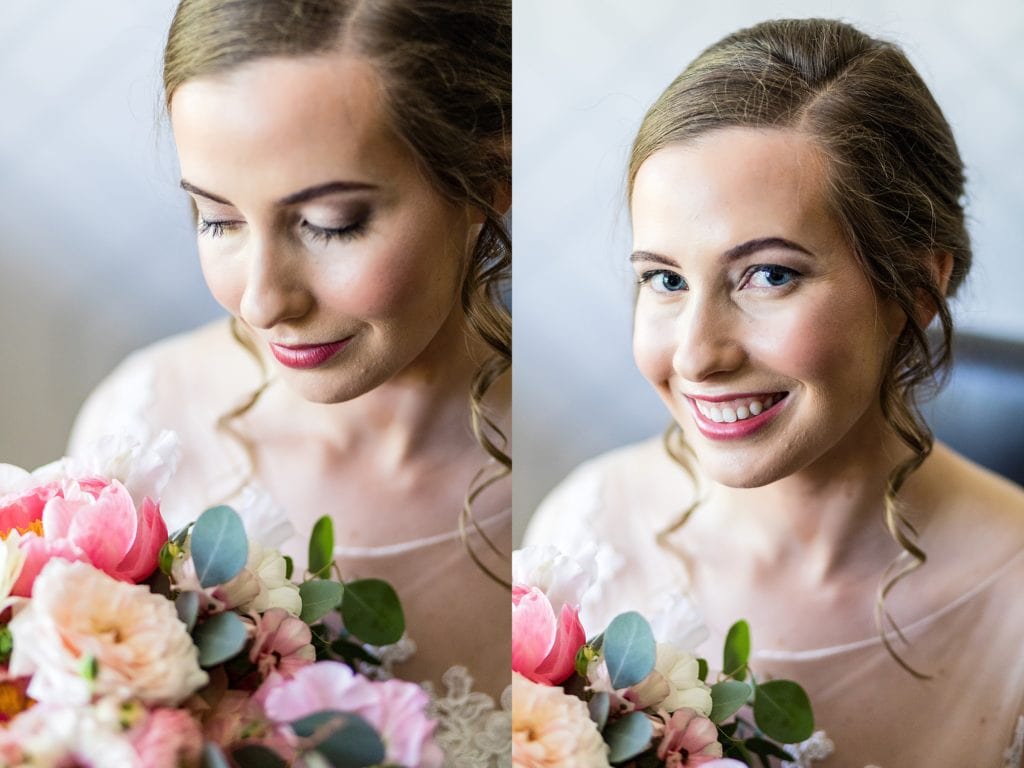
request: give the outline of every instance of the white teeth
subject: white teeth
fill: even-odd
[[[737,405],[736,407],[715,405],[695,399],[693,401],[701,414],[706,418],[717,423],[733,423],[757,416],[782,399],[782,395],[768,395],[759,400],[752,399],[744,404]]]

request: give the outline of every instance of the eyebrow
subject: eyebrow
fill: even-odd
[[[303,203],[330,194],[340,192],[376,189],[374,185],[360,182],[338,181],[333,181],[304,189],[289,195],[277,201],[277,205],[285,206]],[[224,205],[233,205],[230,201],[196,186],[182,178],[179,184],[183,190],[190,193]]]
[[[766,237],[750,240],[732,247],[725,251],[722,255],[723,261],[732,261],[765,249],[780,248],[797,251],[812,256],[814,255],[810,251],[797,243],[781,237]],[[677,262],[665,256],[647,251],[639,250],[633,252],[630,257],[630,262],[646,261],[677,267]]]

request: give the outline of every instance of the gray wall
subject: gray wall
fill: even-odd
[[[515,157],[514,381],[516,530],[520,532],[542,496],[578,462],[611,448],[658,432],[669,422],[664,408],[633,368],[630,346],[632,283],[626,261],[631,239],[624,204],[624,172],[629,145],[647,107],[679,71],[705,47],[733,30],[767,18],[787,16],[838,16],[903,45],[929,85],[954,128],[969,174],[969,211],[977,264],[954,309],[961,327],[1024,340],[1024,313],[1021,302],[1024,183],[1020,143],[1024,133],[1024,59],[1018,54],[1024,34],[1024,3],[992,0],[969,3],[873,0],[741,0],[727,3],[588,0],[514,0]]]
[[[161,107],[159,92],[162,45],[173,8],[171,0],[53,0],[4,0],[0,5],[0,411],[0,460],[30,467],[61,456],[71,422],[86,394],[128,351],[176,331],[195,326],[219,313],[201,278],[185,196],[177,187],[177,163]]]

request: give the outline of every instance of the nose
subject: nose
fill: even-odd
[[[728,301],[717,301],[713,295],[695,294],[676,318],[676,347],[672,359],[673,370],[681,377],[690,382],[701,382],[717,374],[735,371],[742,365],[746,355],[741,338],[743,319]]]
[[[245,264],[245,284],[239,307],[239,314],[244,321],[251,326],[267,330],[282,322],[299,318],[308,313],[313,303],[313,295],[303,273],[304,266],[300,254],[293,253],[288,244],[276,244],[272,239],[259,237],[252,240],[246,245]]]

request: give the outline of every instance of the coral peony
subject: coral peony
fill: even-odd
[[[375,682],[356,674],[342,663],[325,661],[301,668],[290,680],[274,674],[257,693],[257,699],[262,701],[267,717],[279,724],[285,724],[316,712],[331,710],[354,713],[364,718],[380,735],[386,748],[386,763],[423,768],[440,768],[444,757],[432,738],[436,724],[424,714],[429,701],[425,691],[417,685],[397,680]]]
[[[595,723],[590,718],[588,708],[580,699],[567,694],[560,688],[537,684],[514,672],[512,691],[512,765],[523,768],[608,768],[608,750]]]
[[[565,681],[573,672],[576,654],[587,640],[578,616],[578,606],[564,604],[557,616],[546,595],[537,587],[529,587],[515,584],[512,593],[512,669],[535,682],[554,685]]]
[[[135,698],[149,705],[177,705],[208,681],[207,674],[199,668],[196,646],[178,617],[173,603],[143,586],[120,582],[88,565],[56,559],[47,563],[36,580],[33,599],[8,624],[15,643],[10,663],[11,675],[33,675],[28,694],[39,701],[84,704],[96,696],[111,695],[122,699]]]
[[[710,720],[691,709],[684,708],[676,711],[665,723],[665,731],[657,750],[658,759],[664,760],[667,768],[681,768],[685,766],[706,766],[721,758],[723,754],[722,746],[717,740],[717,728]]]

